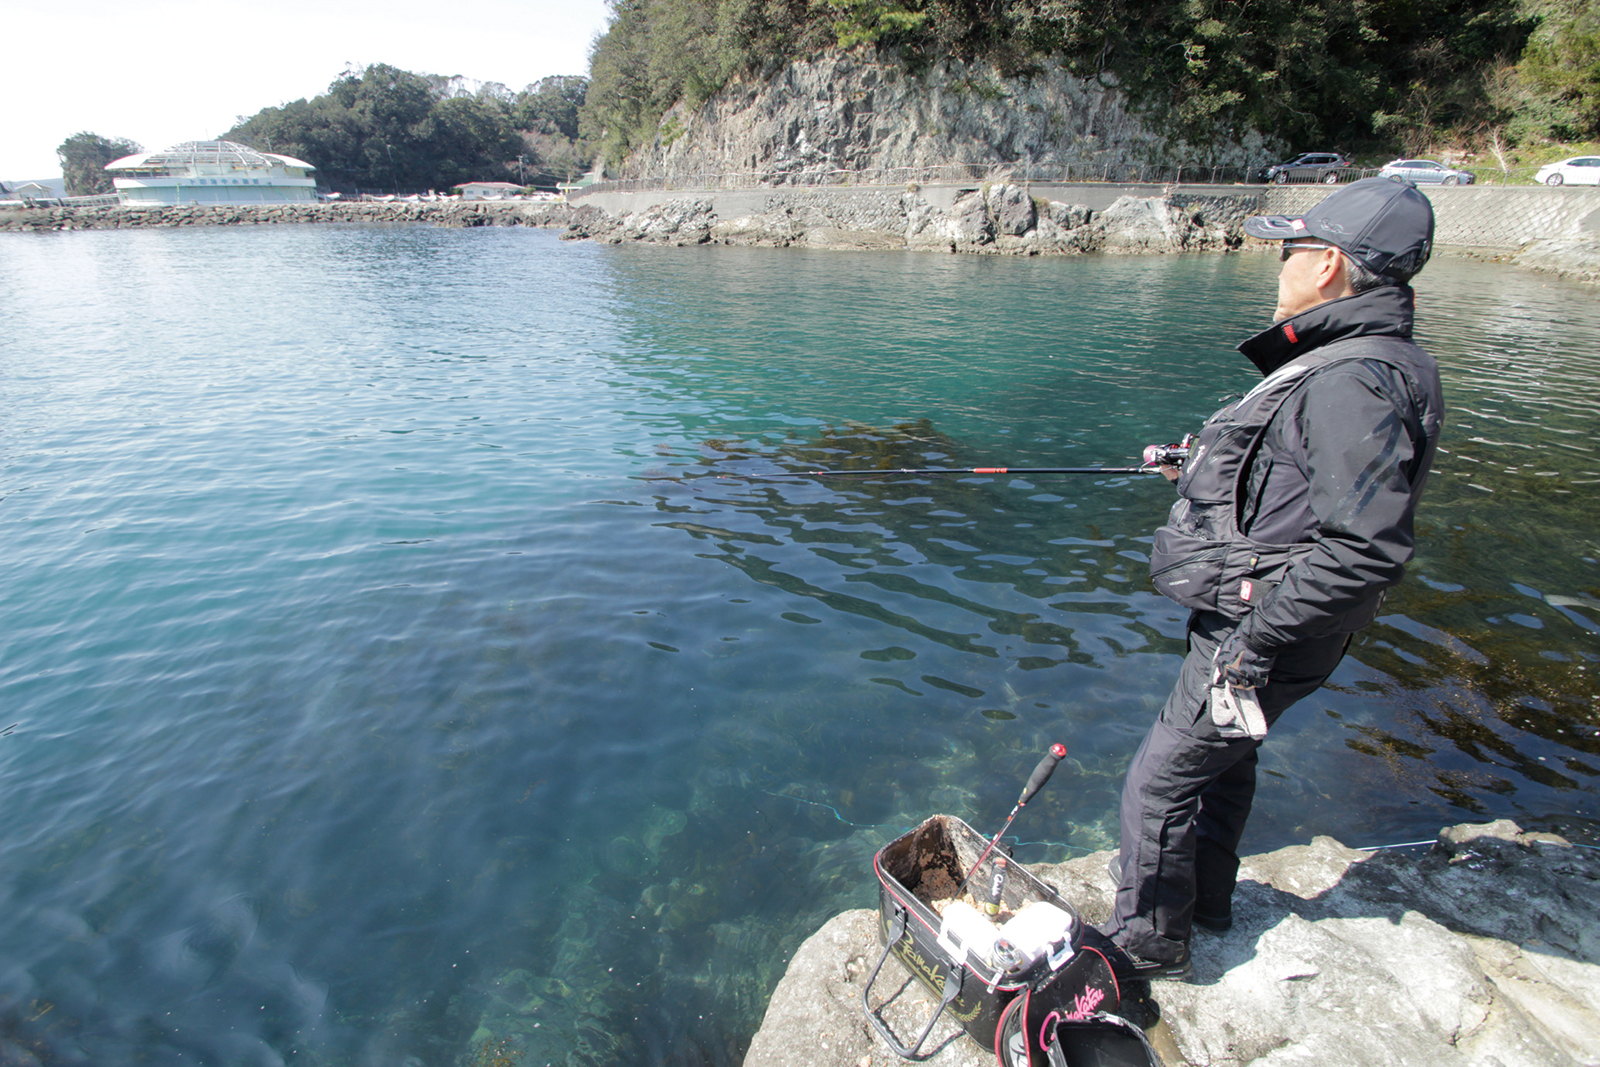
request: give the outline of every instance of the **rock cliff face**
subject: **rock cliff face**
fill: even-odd
[[[959,164],[976,166],[980,175],[993,165],[1179,163],[1237,167],[1275,152],[1279,146],[1251,133],[1239,143],[1196,147],[1172,141],[1135,110],[1121,90],[1048,66],[1029,77],[1005,78],[992,64],[948,62],[916,74],[860,51],[791,62],[769,80],[735,80],[696,110],[679,105],[664,115],[656,141],[635,153],[624,165],[623,176],[678,179],[707,175],[737,175],[770,183],[842,170],[902,182],[930,169]]]
[[[1353,851],[1328,838],[1244,860],[1235,901],[1235,927],[1224,935],[1196,932],[1192,981],[1138,984],[1123,992],[1167,1066],[1263,1067],[1558,1067],[1600,1064],[1600,851],[1501,823],[1445,829],[1427,854]],[[746,1067],[879,1067],[900,1062],[863,1019],[860,990],[878,955],[875,912],[863,910],[837,916],[800,947],[777,989],[744,1062]],[[1104,854],[1033,870],[1094,922],[1109,915],[1112,888]],[[872,991],[896,1032],[914,1039],[935,1000],[891,958]],[[995,1054],[943,1020],[928,1040],[934,1067],[987,1067]]]

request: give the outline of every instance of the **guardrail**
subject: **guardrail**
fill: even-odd
[[[21,197],[15,200],[7,200],[3,202],[4,206],[22,208],[75,207],[96,207],[117,206],[121,204],[121,197],[116,194],[95,194],[97,195],[50,197]]]
[[[1107,183],[1112,184],[1235,184],[1260,183],[1260,167],[1241,168],[1192,164],[1170,165],[1089,162],[1065,164],[961,164],[860,170],[836,168],[799,168],[741,172],[698,173],[666,177],[610,179],[569,191],[572,199],[591,194],[694,190],[840,186],[907,186],[977,182],[1009,182],[1021,184]],[[1337,184],[1377,174],[1375,169],[1345,168],[1335,172]],[[1322,176],[1317,173],[1290,176],[1279,184],[1315,184]]]
[[[847,186],[909,186],[1003,181],[1024,184],[1108,183],[1113,184],[1261,184],[1263,167],[1236,167],[1085,162],[1066,164],[1015,163],[1007,164],[959,164],[859,170],[836,168],[776,168],[759,171],[685,174],[669,177],[611,179],[569,189],[569,198],[575,200],[590,194],[672,191]],[[1346,167],[1333,171],[1313,170],[1272,179],[1274,185],[1342,184],[1378,175],[1379,168]],[[1474,185],[1529,185],[1537,166],[1502,169],[1498,180],[1482,175]]]
[[[1172,184],[1233,184],[1247,180],[1247,169],[1193,165],[1147,165],[1112,163],[1020,164],[952,164],[860,170],[836,168],[797,168],[742,172],[699,173],[669,177],[612,179],[570,190],[573,198],[595,193],[722,189],[729,190],[776,187],[855,186],[900,186],[973,182],[1058,183],[1100,182],[1124,184],[1145,183]]]

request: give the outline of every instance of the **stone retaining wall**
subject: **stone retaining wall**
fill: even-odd
[[[1587,234],[1600,234],[1600,188],[1475,186],[1421,187],[1435,207],[1437,245],[1503,250],[1515,250],[1535,241],[1571,238]],[[1296,215],[1311,207],[1330,191],[1326,186],[1273,186],[1263,191],[1267,213]]]

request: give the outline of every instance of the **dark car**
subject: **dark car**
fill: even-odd
[[[1258,175],[1262,181],[1284,184],[1291,182],[1320,182],[1332,184],[1341,180],[1342,173],[1353,165],[1340,154],[1329,152],[1313,152],[1303,154],[1291,160],[1261,170]]]

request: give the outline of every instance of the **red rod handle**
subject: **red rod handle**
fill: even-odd
[[[1066,747],[1060,743],[1053,743],[1046,754],[1034,769],[1017,803],[1017,807],[1022,807],[1048,782],[1060,760],[1066,755]]]

